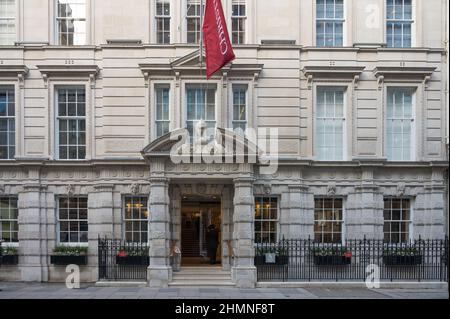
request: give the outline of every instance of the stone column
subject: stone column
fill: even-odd
[[[232,277],[237,286],[243,288],[251,288],[255,286],[257,280],[256,273],[256,268],[254,265],[254,208],[253,185],[253,179],[248,177],[234,179],[234,213],[233,217],[234,227],[233,235],[235,250],[235,264],[232,268]]]
[[[113,195],[113,190],[114,186],[111,184],[99,184],[94,186],[94,191],[88,194],[88,254],[89,256],[88,261],[89,267],[92,274],[92,280],[98,280],[98,237],[114,238],[114,221],[113,210],[114,206]]]
[[[18,236],[22,258],[20,263],[21,277],[22,281],[31,282],[39,282],[48,281],[48,264],[47,259],[48,255],[46,249],[46,233],[45,228],[47,224],[46,216],[43,212],[42,204],[45,203],[45,187],[39,184],[30,184],[23,187],[23,191],[19,193],[18,200],[18,207],[19,213],[18,217],[19,231]]]
[[[314,195],[308,192],[308,187],[300,184],[301,185],[289,185],[289,205],[290,213],[288,227],[289,227],[286,239],[303,239],[314,238]]]
[[[150,179],[150,183],[149,210],[150,214],[149,223],[149,231],[150,249],[149,253],[150,257],[150,263],[147,274],[150,287],[166,287],[172,278],[172,268],[169,261],[170,245],[170,226],[169,203],[169,179],[155,176],[153,170]],[[155,162],[151,164],[151,168]]]

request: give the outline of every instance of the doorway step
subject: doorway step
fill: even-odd
[[[173,272],[172,278],[172,282],[169,283],[169,286],[234,286],[236,285],[231,281],[231,271],[225,271],[220,267],[181,267],[180,272]]]

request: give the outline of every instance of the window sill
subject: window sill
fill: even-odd
[[[89,247],[89,243],[62,243],[60,242],[56,244],[59,246],[74,247]]]

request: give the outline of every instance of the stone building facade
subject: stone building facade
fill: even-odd
[[[98,281],[97,236],[146,241],[150,243],[149,285],[166,286],[173,278],[169,254],[173,243],[183,248],[181,210],[188,197],[220,200],[221,261],[224,269],[231,270],[233,282],[242,287],[253,287],[257,277],[253,262],[255,242],[271,242],[284,238],[313,238],[318,241],[337,242],[365,237],[399,242],[420,238],[441,239],[448,228],[447,127],[448,110],[447,1],[439,0],[423,0],[301,0],[222,0],[237,59],[206,82],[203,58],[196,42],[199,36],[199,0],[113,0],[69,1],[39,0],[0,0],[0,190],[3,245],[18,248],[19,265],[0,267],[0,280],[41,281],[65,281],[65,268],[50,264],[50,256],[56,245],[80,245],[88,247],[89,263],[81,269],[82,281]],[[169,133],[188,126],[199,119],[221,129],[241,127],[278,130],[278,171],[261,175],[261,162],[174,164],[168,153],[174,143]],[[146,220],[131,218],[141,230],[127,224],[126,210],[135,197],[147,200]],[[261,218],[257,211],[267,205],[270,214]]]

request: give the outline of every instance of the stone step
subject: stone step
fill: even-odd
[[[229,286],[231,287],[236,285],[230,281],[207,280],[202,280],[196,279],[198,280],[174,280],[167,285],[171,286],[196,286],[194,287],[203,286],[209,286],[207,287],[216,286]]]
[[[173,276],[173,280],[223,280],[228,281],[232,278],[230,274],[210,274],[202,276],[200,276],[197,274],[175,274],[174,272]]]

